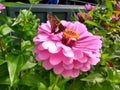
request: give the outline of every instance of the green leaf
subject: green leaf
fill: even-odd
[[[50,82],[50,86],[51,85],[53,84],[55,79],[55,75],[51,72],[50,73],[50,80],[49,78]]]
[[[41,82],[40,76],[33,72],[27,72],[29,73],[25,73],[22,77],[19,83],[22,85],[25,85],[33,87],[38,87],[38,86]]]
[[[0,0],[0,3],[4,1],[2,0]]]
[[[0,84],[10,84],[9,76],[7,67],[7,63],[3,62],[2,62],[0,66]],[[0,61],[2,61],[1,59]]]
[[[0,65],[4,64],[6,61],[1,59],[0,60]]]
[[[100,60],[101,65],[106,65],[106,61],[107,63],[109,59],[110,61],[111,56],[107,53],[108,54],[104,53],[106,54],[103,53],[101,56],[101,62]]]
[[[10,84],[10,80],[8,75],[4,75],[6,76],[0,77],[1,79],[0,80],[0,84],[4,85],[3,84],[9,85]]]
[[[0,20],[3,22],[1,23],[5,23],[9,25],[12,23],[12,18],[5,15],[0,15]]]
[[[8,85],[0,85],[0,90],[8,90]]]
[[[101,74],[97,73],[92,73],[94,74],[91,74],[86,77],[81,79],[82,81],[93,82],[103,82],[104,80],[104,79]]]
[[[0,27],[0,32],[2,35],[6,35],[14,31],[6,24],[2,25]]]
[[[83,11],[79,9],[80,10],[78,10],[81,15],[82,16],[85,21],[86,19],[86,18],[84,14],[84,11]]]
[[[42,0],[30,0],[28,1],[32,4],[38,3],[38,2]]]
[[[0,66],[0,77],[2,77],[8,75],[8,73],[7,64],[5,63],[1,65]]]
[[[114,79],[114,74],[112,68],[108,68],[110,67],[106,68],[107,72],[107,80],[109,81],[113,81]]]
[[[73,13],[73,14],[70,19],[70,21],[78,21],[79,19],[77,15],[75,14],[77,13]]]
[[[110,0],[106,0],[105,4],[106,8],[112,11],[113,10],[112,3],[111,4]]]
[[[26,60],[24,56],[25,55],[20,54],[22,55],[15,56],[17,55],[12,55],[8,56],[7,61],[8,65],[8,69],[11,83],[11,86],[13,86],[17,81],[18,80],[21,69],[26,62]]]
[[[25,50],[30,51],[31,50],[32,52],[33,48],[32,49],[33,44],[29,41],[22,41],[21,46],[23,52]]]
[[[104,81],[106,82],[98,83],[96,84],[91,87],[91,90],[115,90],[111,84],[110,82]]]
[[[32,12],[28,10],[24,9],[22,10],[20,10],[20,12],[17,18],[13,24],[11,25],[14,26],[19,23],[26,21],[32,14]]]
[[[3,2],[3,3],[6,7],[18,5],[25,5],[25,3],[19,2]]]
[[[73,78],[63,78],[65,79],[60,79],[59,83],[58,81],[58,86],[59,86],[61,90],[64,90],[67,83],[67,82],[71,80]]]
[[[36,67],[36,63],[28,61],[22,68],[21,70],[26,70],[34,67],[35,65]]]
[[[21,53],[18,57],[18,61],[17,70],[19,73],[21,71],[23,67],[29,59],[26,55],[22,54]]]
[[[98,27],[101,27],[96,23],[94,22],[89,20],[85,20],[85,23]]]
[[[55,85],[54,89],[53,89],[53,85],[52,84],[49,88],[48,86],[48,90],[59,90],[61,89],[56,85]]]
[[[120,84],[120,70],[118,73],[117,71],[114,77],[114,83],[116,84]]]
[[[119,84],[120,82],[120,71],[112,68],[106,68],[107,72],[107,78],[106,79],[112,83],[115,84]]]
[[[97,9],[99,5],[97,4],[94,8],[94,9],[89,11],[88,14],[89,16],[93,16],[94,12],[94,10],[96,10]]]
[[[38,85],[38,90],[47,90],[46,86],[44,86],[46,85],[40,82]]]
[[[9,75],[11,84],[12,87],[15,81],[15,77],[19,75],[15,72],[17,72],[17,68],[18,64],[19,56],[17,56],[11,55],[10,57],[9,55],[7,60],[8,66]]]

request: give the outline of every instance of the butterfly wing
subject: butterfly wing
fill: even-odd
[[[57,28],[57,24],[59,23],[58,19],[57,21],[56,18],[49,14],[47,16],[48,21],[49,20],[51,27],[51,32],[54,33],[56,28]]]
[[[56,34],[57,33],[64,31],[66,27],[61,24],[60,21],[59,21],[53,16],[49,14],[47,16],[48,21],[49,20],[51,27],[51,32]]]

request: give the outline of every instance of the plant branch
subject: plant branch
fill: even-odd
[[[53,84],[52,90],[55,90],[55,87],[57,84],[60,76],[58,74],[57,77],[55,79],[54,86]]]

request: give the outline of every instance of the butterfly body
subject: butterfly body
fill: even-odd
[[[67,28],[61,24],[63,23],[60,23],[59,19],[58,21],[54,16],[53,16],[49,14],[48,13],[47,18],[50,23],[51,27],[51,33],[57,34],[58,33],[62,32]]]

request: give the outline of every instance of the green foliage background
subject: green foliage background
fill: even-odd
[[[107,30],[105,27],[101,26],[101,22],[105,21],[105,22],[110,24],[108,19],[106,18],[109,18],[111,14],[108,10],[113,10],[112,5],[109,1],[110,0],[106,0],[106,2],[105,6],[107,7],[106,12],[100,9],[97,11],[94,10],[88,13],[90,15],[98,19],[94,19],[91,21],[85,20],[85,22],[84,22],[87,26],[90,32],[94,33],[92,34],[100,35],[102,39],[103,43],[102,49],[101,52],[101,59],[100,63],[96,66],[92,67],[90,71],[85,73],[81,72],[79,76],[79,77],[72,79],[74,78],[64,78],[60,76],[56,76],[52,71],[46,71],[41,65],[42,62],[36,62],[34,53],[33,52],[34,45],[32,41],[33,37],[36,35],[38,26],[40,22],[40,20],[36,18],[36,16],[29,10],[20,10],[19,14],[16,18],[12,18],[5,15],[4,13],[0,15],[0,21],[1,19],[0,26],[0,90],[120,90],[120,35],[120,29],[111,31]],[[4,5],[8,6],[12,4],[11,3],[7,3]],[[71,20],[78,20],[76,16]],[[111,62],[113,65],[113,67],[110,67],[109,63]],[[31,3],[35,3],[37,1],[31,0]],[[119,28],[120,27],[118,24],[117,28]],[[118,35],[116,38],[116,34]]]

